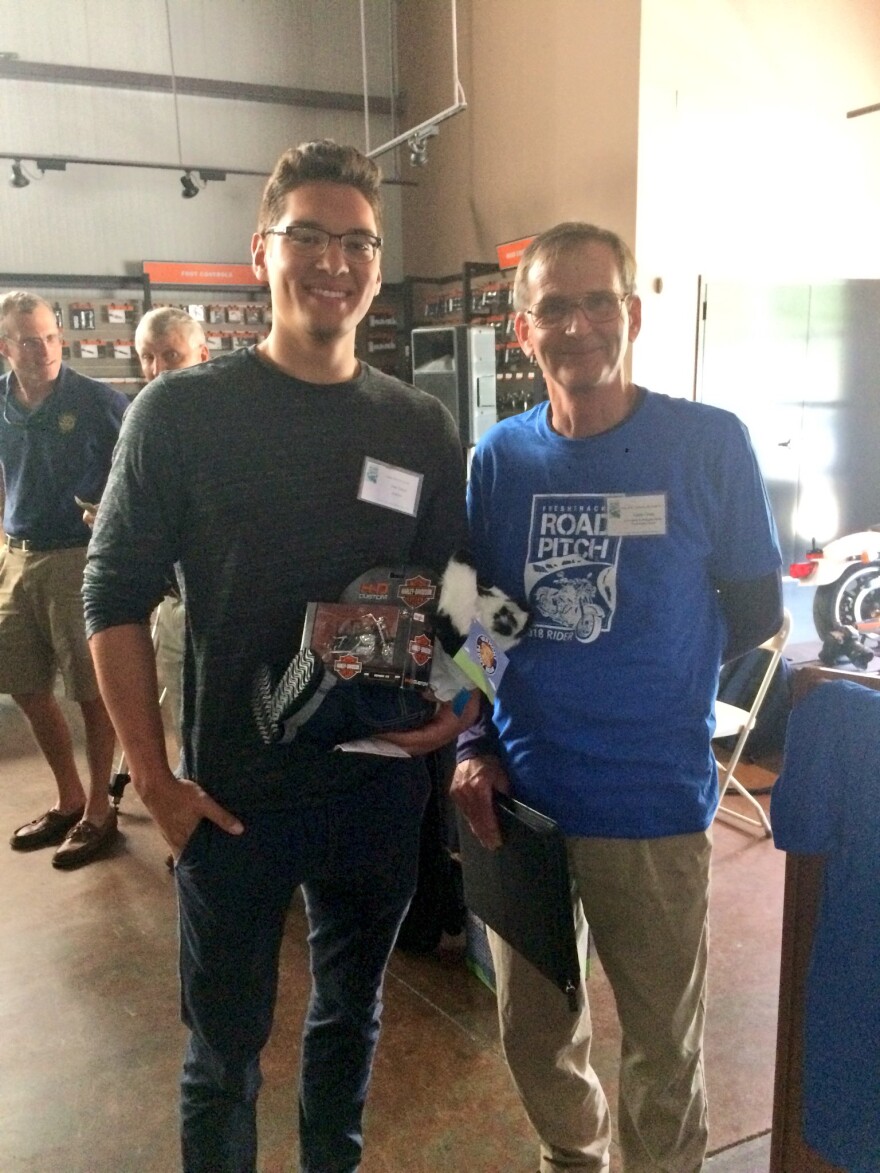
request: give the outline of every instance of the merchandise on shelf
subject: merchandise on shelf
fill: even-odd
[[[71,329],[77,330],[94,329],[96,324],[96,317],[94,308],[91,303],[70,302],[69,307],[69,324]]]

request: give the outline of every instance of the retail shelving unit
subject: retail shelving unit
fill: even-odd
[[[520,348],[514,332],[513,271],[501,271],[496,265],[480,262],[465,262],[461,273],[438,278],[408,278],[412,311],[412,326],[474,325],[491,326],[495,332],[497,397],[497,414],[499,419],[524,411],[544,397],[541,380],[537,376],[537,370],[528,360]]]
[[[64,338],[63,357],[73,368],[86,375],[109,383],[133,396],[143,383],[133,344],[134,329],[143,311],[144,286],[141,278],[93,275],[25,274],[0,274],[0,288],[5,292],[20,290],[36,294],[52,304]]]
[[[124,276],[0,273],[0,289],[6,292],[19,289],[39,295],[52,305],[64,337],[63,357],[76,371],[111,384],[133,397],[144,384],[134,347],[136,325],[146,311],[166,305],[179,306],[203,324],[211,353],[248,346],[267,335],[271,322],[271,307],[267,287],[248,279],[249,266],[199,263],[190,265],[145,262],[142,276]],[[212,273],[225,280],[211,281]],[[229,274],[241,280],[227,280]]]
[[[202,323],[210,352],[214,355],[220,352],[247,347],[266,337],[271,325],[271,305],[267,286],[257,281],[249,265],[239,263],[179,262],[146,261],[143,266],[144,310],[168,306],[180,308]]]
[[[411,315],[408,300],[408,289],[405,283],[385,283],[357,330],[356,345],[356,354],[372,366],[406,381],[411,379],[411,369],[409,349],[409,335]]]

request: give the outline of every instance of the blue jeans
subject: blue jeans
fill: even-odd
[[[279,954],[287,910],[296,887],[302,884],[309,926],[312,990],[304,1026],[299,1095],[300,1173],[353,1173],[359,1166],[363,1146],[362,1117],[379,1030],[384,970],[416,885],[420,823],[428,792],[427,774],[420,762],[361,758],[360,777],[349,786],[294,810],[244,815],[245,834],[231,837],[206,820],[198,826],[176,868],[180,918],[180,966],[183,1021],[191,1031],[181,1082],[183,1173],[253,1173],[257,1166],[256,1101],[261,1082],[259,1056],[271,1030],[276,997]]]

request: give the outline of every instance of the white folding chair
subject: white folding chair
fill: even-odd
[[[744,709],[716,699],[715,706],[716,729],[712,740],[736,737],[736,741],[725,765],[718,761],[719,787],[719,805],[718,810],[731,817],[762,828],[767,838],[773,834],[768,816],[759,802],[736,778],[734,774],[749,736],[754,726],[778,666],[791,631],[791,615],[786,609],[781,627],[777,633],[760,646],[771,653],[764,674],[750,707]],[[720,805],[728,788],[732,788],[753,807],[758,817],[754,818],[737,810]]]

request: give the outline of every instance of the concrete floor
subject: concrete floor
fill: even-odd
[[[177,1075],[185,1035],[177,1014],[175,894],[163,843],[135,794],[127,791],[120,812],[121,839],[111,856],[67,875],[51,868],[51,850],[21,855],[0,844],[0,930],[4,944],[0,957],[0,1171],[13,1173],[169,1173],[179,1167],[176,1113]],[[368,1109],[364,1173],[535,1173],[538,1150],[498,1051],[493,994],[465,967],[461,948],[424,957],[395,952],[388,974],[384,1025]],[[784,857],[759,832],[727,821],[716,820],[707,1052],[712,1173],[764,1173],[768,1170]],[[265,1083],[260,1106],[261,1173],[288,1173],[296,1168],[295,1099],[298,1042],[308,983],[303,913],[297,901],[291,911],[282,954],[279,1006],[273,1034],[264,1054]],[[5,834],[53,804],[52,786],[23,720],[8,698],[0,698],[0,822]],[[594,1062],[613,1105],[616,1092],[618,1034],[610,991],[596,961],[589,981],[596,1033]],[[771,783],[774,775],[752,766],[739,774],[749,786]],[[79,737],[78,710],[65,706]],[[615,1148],[611,1170],[621,1169]]]

